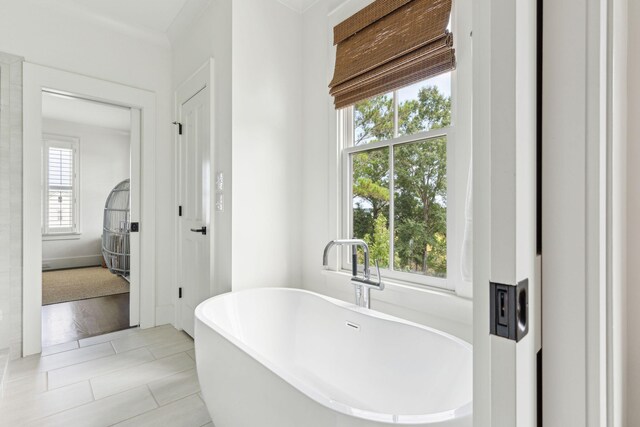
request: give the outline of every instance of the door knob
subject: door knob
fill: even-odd
[[[203,228],[197,229],[190,229],[191,232],[197,232],[202,234],[205,235],[207,234],[207,227],[205,226],[201,227]]]

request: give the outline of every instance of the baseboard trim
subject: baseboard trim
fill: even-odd
[[[42,271],[84,267],[99,266],[102,264],[102,255],[90,255],[88,256],[61,258],[43,259],[42,264]]]

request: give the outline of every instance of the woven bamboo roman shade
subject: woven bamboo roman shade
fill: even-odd
[[[453,36],[447,30],[451,9],[451,0],[377,0],[334,28],[334,45],[337,45],[336,63],[333,79],[330,84],[330,94],[334,96],[334,101],[336,108],[346,107],[367,98],[385,93],[437,75],[455,69],[455,51],[453,47]]]

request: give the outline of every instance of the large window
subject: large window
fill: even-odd
[[[77,139],[62,137],[45,136],[43,148],[43,179],[43,235],[75,234],[79,232],[78,222],[78,194],[78,143]]]
[[[436,77],[390,93],[365,100],[341,111],[343,128],[343,186],[344,202],[343,233],[346,237],[361,238],[369,244],[372,262],[377,259],[385,277],[407,282],[447,288],[448,252],[448,201],[451,194],[446,180],[451,165],[448,161],[448,147],[452,140],[451,101],[451,72]],[[343,259],[343,268],[351,269],[346,255]]]

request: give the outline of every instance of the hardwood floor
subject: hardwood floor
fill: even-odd
[[[42,307],[42,343],[44,347],[65,343],[129,328],[129,293],[47,305]]]

